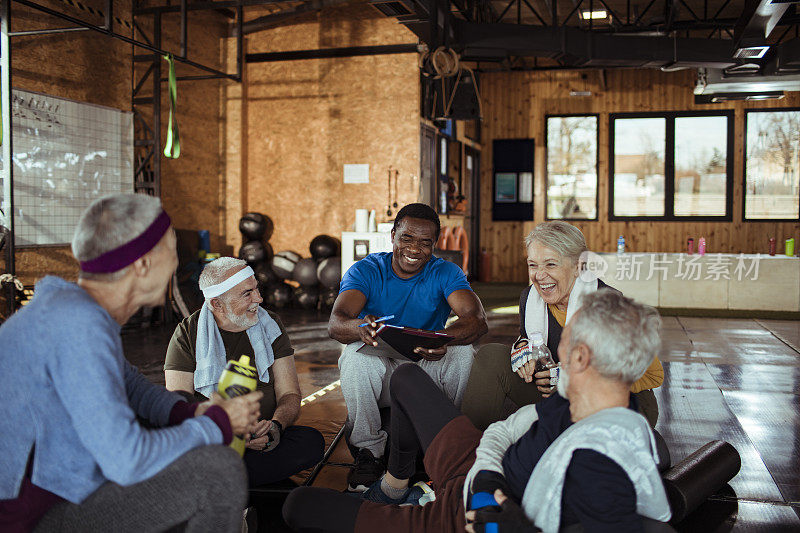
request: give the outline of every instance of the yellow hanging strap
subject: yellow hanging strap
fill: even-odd
[[[176,159],[180,157],[180,140],[176,109],[177,91],[177,86],[174,61],[173,56],[170,54],[163,57],[169,64],[168,84],[169,102],[169,117],[166,142],[163,153],[165,157]],[[173,128],[173,114],[175,114],[174,131]]]

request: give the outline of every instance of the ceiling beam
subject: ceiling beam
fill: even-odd
[[[267,15],[253,19],[244,23],[242,28],[243,34],[249,34],[273,28],[300,16],[318,12],[325,8],[340,5],[348,2],[351,0],[311,0],[298,6],[294,10]]]

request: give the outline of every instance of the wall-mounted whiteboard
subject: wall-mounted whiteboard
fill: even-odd
[[[109,194],[133,191],[133,116],[130,112],[14,89],[12,93],[13,171],[15,241],[18,246],[33,245],[70,244],[79,216],[94,200]]]

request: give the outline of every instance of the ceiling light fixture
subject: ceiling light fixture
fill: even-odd
[[[608,14],[606,10],[582,10],[580,12],[582,20],[602,20],[608,18]]]
[[[747,47],[738,48],[734,54],[733,58],[740,59],[761,59],[766,54],[770,47],[768,46],[753,46]]]

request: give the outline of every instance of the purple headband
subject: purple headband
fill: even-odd
[[[170,217],[163,210],[150,226],[140,235],[132,240],[89,261],[80,262],[81,271],[89,273],[109,273],[116,272],[131,264],[151,250],[162,238],[170,226],[171,222]]]

